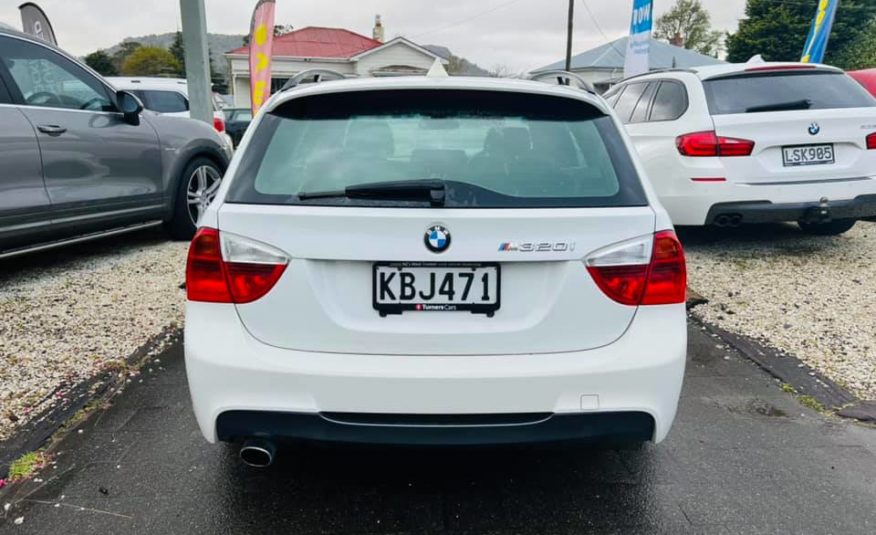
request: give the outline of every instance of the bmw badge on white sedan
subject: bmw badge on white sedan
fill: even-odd
[[[186,365],[195,414],[206,440],[242,443],[241,456],[249,465],[269,465],[278,442],[296,440],[390,444],[491,444],[576,441],[659,442],[666,437],[676,413],[686,359],[685,258],[666,212],[660,207],[614,114],[601,98],[583,90],[533,81],[462,78],[402,77],[303,84],[275,95],[255,119],[192,243],[187,268]]]

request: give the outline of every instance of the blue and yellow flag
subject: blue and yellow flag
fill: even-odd
[[[808,63],[821,63],[824,57],[839,1],[840,0],[819,0],[816,13],[805,44],[803,53],[801,58],[801,62]]]

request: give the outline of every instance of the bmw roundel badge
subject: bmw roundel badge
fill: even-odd
[[[820,127],[818,123],[814,122],[812,123],[811,123],[808,129],[809,134],[814,136],[818,134],[820,131]]]
[[[438,225],[433,225],[426,230],[424,237],[424,242],[427,249],[435,253],[442,253],[449,248],[451,241],[451,236],[449,231],[444,226]]]

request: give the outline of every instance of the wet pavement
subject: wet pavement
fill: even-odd
[[[0,534],[98,533],[572,533],[876,533],[876,430],[822,416],[801,406],[771,378],[742,357],[692,325],[688,369],[677,421],[666,443],[633,451],[576,447],[556,448],[403,449],[299,447],[281,450],[274,466],[261,470],[243,467],[231,446],[207,444],[200,435],[190,409],[180,345],[174,346],[106,411],[94,415],[56,447],[56,465],[5,498],[14,504],[0,521]]]

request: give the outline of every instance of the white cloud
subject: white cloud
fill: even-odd
[[[515,70],[529,70],[560,59],[565,52],[565,33],[568,4],[565,0],[445,0],[439,2],[421,0],[277,0],[277,23],[290,24],[296,27],[311,26],[344,27],[370,36],[374,13],[382,14],[388,37],[404,35],[422,44],[439,44],[487,68],[501,64]],[[174,31],[179,27],[179,0],[37,0],[50,18],[61,46],[73,54],[84,55],[96,49],[112,46],[126,37]],[[206,0],[208,27],[212,33],[247,33],[254,0]],[[606,36],[611,39],[627,34],[632,0],[586,0]],[[577,0],[575,22],[574,49],[577,53],[606,42],[582,4],[583,0]],[[710,10],[715,28],[732,31],[743,14],[745,0],[704,0],[704,5]],[[4,2],[0,9],[0,21],[20,28],[17,2]],[[657,15],[671,7],[672,0],[656,0]]]

